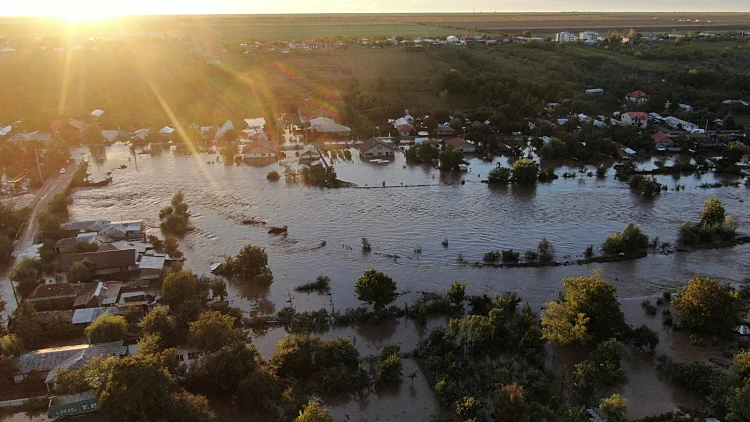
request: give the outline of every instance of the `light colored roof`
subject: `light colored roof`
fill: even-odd
[[[78,221],[63,223],[61,226],[63,229],[73,231],[87,230],[95,231],[99,230],[112,223],[110,220],[86,220],[84,221]]]
[[[89,324],[95,320],[98,316],[104,313],[110,313],[116,315],[118,314],[118,308],[110,306],[108,307],[101,307],[78,309],[75,310],[72,319],[72,324]]]
[[[249,118],[244,120],[246,124],[249,129],[258,129],[262,130],[265,126],[266,122],[265,118],[261,117],[257,117],[259,118]]]
[[[159,133],[164,134],[170,134],[174,132],[175,130],[174,128],[169,126],[166,126],[161,129],[160,129]]]
[[[215,135],[215,138],[221,138],[226,132],[227,131],[234,128],[233,124],[231,120],[228,120],[224,122],[224,123],[217,131]]]
[[[48,371],[56,367],[69,358],[89,346],[87,343],[81,345],[67,346],[54,348],[42,349],[23,354],[18,357],[16,362],[17,370],[17,374],[26,374],[35,371],[41,372]]]
[[[67,359],[51,369],[45,380],[45,383],[53,383],[60,369],[64,369],[69,371],[73,371],[79,369],[85,364],[94,358],[102,356],[115,357],[124,356],[127,352],[127,346],[123,345],[123,340],[119,341],[89,345],[85,348],[74,354]]]
[[[143,254],[149,249],[154,247],[149,243],[144,242],[132,241],[120,240],[122,241],[118,241],[110,243],[114,248],[119,250],[128,249],[135,249],[138,253]]]
[[[120,131],[118,130],[102,130],[102,136],[109,141],[114,141],[120,135]]]
[[[166,258],[165,256],[158,256],[144,255],[141,259],[139,266],[140,269],[148,269],[161,270],[164,266]]]
[[[309,120],[310,124],[313,131],[326,133],[347,132],[351,132],[351,129],[345,126],[338,124],[332,119],[324,117],[317,117]]]
[[[11,132],[12,131],[12,127],[13,126],[9,125],[5,127],[0,127],[0,136],[4,136]]]
[[[8,47],[6,47],[1,49],[0,48],[0,52],[3,53],[12,53],[16,52],[16,50],[12,48]]]
[[[95,117],[99,117],[105,113],[104,110],[98,109],[97,109],[93,111],[92,110],[91,115]]]
[[[636,153],[637,152],[629,148],[625,148],[623,151],[628,154],[631,155],[635,155]]]
[[[392,143],[386,142],[376,137],[372,137],[361,144],[357,148],[363,153],[364,153],[379,144],[391,149],[397,149]]]
[[[20,142],[28,142],[35,141],[48,142],[51,138],[51,134],[46,133],[31,132],[33,133],[16,134],[7,141],[11,143]]]

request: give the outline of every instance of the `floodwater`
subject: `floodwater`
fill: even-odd
[[[136,155],[124,145],[112,145],[92,157],[82,150],[91,161],[90,173],[99,180],[112,170],[113,182],[107,187],[77,190],[72,194],[71,219],[144,219],[152,234],[158,234],[159,212],[181,188],[193,214],[191,220],[195,228],[179,242],[187,260],[185,266],[200,274],[206,273],[210,264],[250,243],[265,246],[275,281],[269,289],[258,289],[238,282],[229,283],[230,302],[246,311],[257,309],[270,314],[288,305],[304,310],[361,306],[354,293],[354,283],[364,270],[374,267],[397,280],[401,295],[396,304],[414,300],[419,291],[445,291],[454,280],[467,281],[467,294],[497,294],[509,290],[516,291],[538,311],[543,302],[555,299],[563,278],[585,275],[595,268],[603,268],[605,278],[614,283],[621,299],[638,298],[681,286],[698,273],[734,283],[743,282],[750,270],[750,245],[667,255],[653,254],[639,260],[615,263],[541,268],[482,268],[458,261],[459,256],[469,263],[480,261],[485,252],[512,248],[521,252],[534,249],[543,236],[554,246],[558,261],[580,257],[588,245],[600,245],[606,237],[632,221],[641,224],[645,233],[672,243],[682,221],[698,218],[708,196],[720,197],[728,213],[742,223],[750,224],[750,209],[744,202],[750,195],[746,186],[711,189],[698,188],[699,184],[718,180],[712,175],[679,177],[656,176],[671,189],[652,199],[641,198],[615,179],[613,169],[605,180],[586,177],[560,179],[533,187],[491,187],[479,182],[498,163],[509,165],[507,158],[498,158],[492,163],[470,158],[470,172],[445,174],[427,166],[407,166],[403,156],[386,165],[361,161],[355,152],[353,162],[333,161],[339,179],[357,184],[358,188],[322,189],[265,180],[269,170],[284,170],[276,163],[263,167],[217,163],[217,154],[180,155],[170,151]],[[365,403],[355,401],[332,405],[338,419],[424,419],[425,415],[433,414],[437,407],[424,380],[418,377],[412,390],[407,378],[398,391],[370,396]],[[683,399],[665,397],[673,391],[664,384],[653,384],[656,375],[638,375],[648,364],[635,359],[628,371],[634,381],[625,394],[649,414],[672,410]],[[391,326],[336,330],[322,336],[354,336],[363,355],[371,354],[380,345],[401,340],[405,351],[411,350],[420,336],[417,328],[400,321]],[[331,277],[332,295],[294,293],[293,287],[312,280],[321,273]],[[285,335],[280,329],[252,341],[266,357],[273,353],[273,345]],[[557,174],[577,170],[580,165],[542,161],[542,167],[554,166]],[[268,226],[288,226],[288,237],[267,235]],[[361,239],[366,236],[374,248],[369,254],[361,253]],[[268,222],[266,226],[245,226],[241,221],[252,218]],[[407,359],[403,373],[408,374],[414,364]],[[672,191],[676,183],[687,186],[684,190]],[[660,348],[667,350],[670,343],[663,338]],[[652,168],[653,160],[638,165]],[[663,387],[665,394],[651,394]],[[440,243],[448,238],[448,248]]]

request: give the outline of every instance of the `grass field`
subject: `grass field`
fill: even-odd
[[[37,35],[110,36],[148,34],[158,32],[177,32],[195,35],[207,39],[241,39],[284,40],[325,36],[360,37],[385,36],[433,36],[466,33],[464,32],[513,33],[529,30],[537,34],[546,35],[562,30],[576,31],[589,29],[601,31],[634,29],[644,32],[657,32],[742,29],[750,30],[750,13],[689,13],[484,13],[462,14],[358,14],[301,15],[163,16],[118,18],[102,23],[93,23],[70,26],[62,21],[38,18],[0,18],[0,35],[9,36]]]

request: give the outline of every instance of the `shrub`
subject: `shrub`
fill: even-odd
[[[313,291],[322,292],[328,292],[330,289],[329,285],[330,281],[329,276],[321,275],[317,277],[316,281],[308,283],[303,284],[294,288],[295,291],[304,292],[309,292]]]
[[[587,259],[589,259],[593,258],[594,254],[594,247],[593,245],[589,245],[586,249],[584,253],[584,257]]]
[[[498,165],[498,166],[489,171],[487,182],[490,184],[506,184],[510,181],[511,177],[511,170],[502,166]]]
[[[500,257],[500,253],[497,251],[492,251],[484,254],[483,261],[492,263],[497,261]]]
[[[524,255],[524,259],[528,262],[534,262],[538,260],[539,258],[539,256],[537,252],[533,251],[526,251]]]
[[[653,305],[649,299],[646,299],[641,302],[641,305],[644,309],[649,315],[656,315],[657,311],[657,309],[655,305]]]
[[[519,261],[520,253],[511,249],[509,250],[503,250],[502,253],[502,261],[505,262],[510,262],[514,263]]]
[[[273,170],[268,173],[266,177],[268,181],[276,181],[280,180],[280,175],[277,170]]]
[[[648,248],[649,243],[648,236],[642,233],[640,225],[637,225],[629,222],[623,231],[610,235],[602,245],[604,252],[608,254],[618,254],[623,253],[626,255],[632,254],[645,249]]]

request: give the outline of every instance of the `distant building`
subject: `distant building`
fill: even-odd
[[[436,136],[439,137],[447,137],[455,135],[455,130],[448,124],[450,123],[444,123],[437,126],[436,131]]]
[[[647,125],[649,116],[648,117],[648,113],[642,112],[627,112],[622,114],[621,121],[626,125],[630,126],[634,126],[640,129],[645,129]]]
[[[475,146],[467,141],[461,138],[452,138],[445,141],[446,146],[450,146],[454,148],[460,149],[463,153],[474,153],[476,150]]]
[[[260,159],[275,159],[277,156],[277,151],[267,144],[265,145],[262,143],[255,143],[243,147],[242,152],[243,158],[247,160]]]
[[[640,90],[639,90],[625,94],[625,100],[636,103],[640,103],[645,102],[649,100],[650,97],[651,96]]]
[[[64,254],[60,256],[60,267],[62,271],[68,272],[72,265],[77,262],[81,262],[89,268],[94,276],[101,276],[122,277],[129,273],[138,269],[136,263],[137,253],[135,249],[126,249],[124,250],[102,251],[96,252],[72,254]]]
[[[581,32],[579,35],[579,39],[583,41],[585,43],[594,43],[598,42],[598,33],[596,32],[591,31],[587,31],[585,32]]]
[[[572,33],[567,32],[563,31],[563,32],[556,33],[555,37],[555,41],[558,42],[575,42],[578,40],[578,36]]]
[[[585,94],[588,95],[603,95],[604,91],[603,89],[599,88],[595,88],[593,89],[589,89],[585,90]]]
[[[361,156],[365,158],[390,158],[394,157],[397,150],[398,150],[396,146],[394,146],[392,142],[382,140],[381,138],[372,137],[358,146]]]

